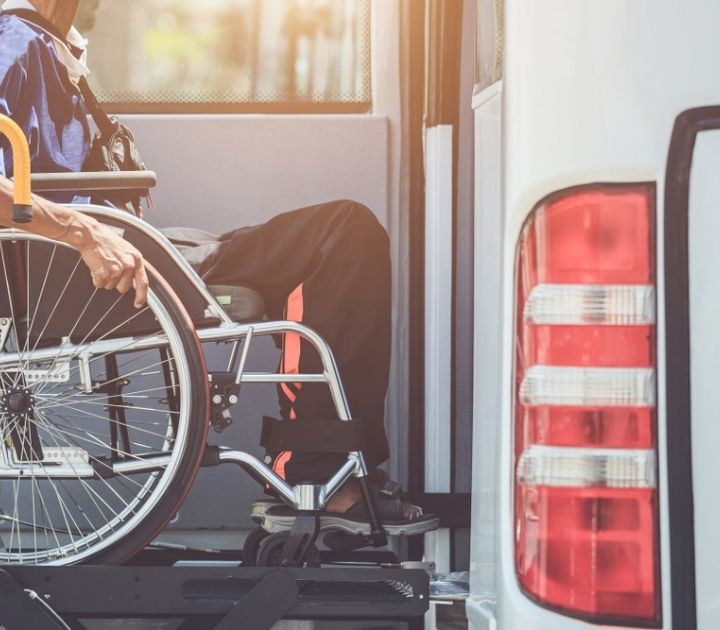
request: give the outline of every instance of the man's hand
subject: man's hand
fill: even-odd
[[[124,295],[134,284],[136,293],[134,305],[137,309],[146,304],[149,284],[143,257],[135,247],[105,226],[98,223],[90,230],[90,234],[82,239],[82,243],[75,244],[90,272],[95,287],[110,290],[114,289]],[[70,238],[69,243],[73,244]]]
[[[107,227],[88,215],[77,210],[61,206],[37,196],[33,196],[33,220],[22,227],[26,231],[68,244],[79,251],[83,260],[90,270],[95,287],[110,290],[114,289],[124,294],[135,285],[135,307],[140,308],[146,304],[149,284],[143,257],[135,247]],[[0,225],[16,227],[11,219],[13,191],[11,182],[0,175]]]

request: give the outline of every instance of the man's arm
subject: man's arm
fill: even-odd
[[[110,290],[115,289],[121,293],[126,293],[135,284],[135,306],[140,309],[147,301],[148,281],[143,257],[135,247],[114,232],[91,217],[75,210],[63,207],[34,195],[33,200],[33,219],[31,223],[23,225],[22,230],[68,244],[78,250],[90,271],[94,286]],[[0,225],[16,228],[11,219],[13,190],[12,185],[6,178],[0,177]]]

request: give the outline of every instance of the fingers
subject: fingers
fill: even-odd
[[[91,276],[94,286],[99,289],[105,288],[108,282],[110,277],[109,272],[106,266],[99,266],[95,267],[91,267]]]
[[[124,270],[117,277],[107,282],[104,288],[110,290],[114,289],[123,294],[128,292],[134,284],[136,293],[134,303],[135,308],[142,308],[147,301],[149,282],[143,258],[138,254],[132,257],[132,264],[126,264]]]
[[[140,263],[135,273],[135,287],[136,295],[134,305],[137,309],[143,307],[147,301],[149,282],[144,262],[141,258]]]
[[[122,294],[126,293],[135,285],[136,292],[134,304],[138,309],[146,304],[148,295],[148,278],[145,268],[145,262],[138,250],[128,242],[100,224],[93,233],[93,237],[90,244],[80,249],[81,256],[90,270],[94,286],[99,289],[116,290]]]
[[[116,288],[121,280],[124,274],[132,269],[129,269],[127,264],[111,263],[105,267],[107,279],[103,288],[107,290],[112,290]]]
[[[136,273],[136,268],[132,268],[125,271],[120,277],[115,287],[114,287],[119,293],[124,294],[128,292],[132,286],[134,277]]]
[[[127,293],[134,285],[136,293],[134,304],[136,308],[140,308],[146,304],[149,286],[149,282],[145,266],[144,260],[140,254],[123,256],[122,263],[105,261],[103,265],[98,263],[91,265],[91,275],[93,283],[96,288],[108,290],[115,290],[122,294]]]
[[[116,289],[122,293],[126,293],[130,286],[130,282],[134,274],[136,265],[133,257],[129,256],[123,256],[119,262],[112,261],[102,265],[92,273],[95,286],[108,290]],[[130,276],[126,281],[127,287],[123,290],[120,289],[120,284],[124,281],[126,276]]]
[[[422,508],[406,501],[403,501],[402,505],[402,509],[403,519],[408,521],[415,520],[422,518],[424,514]]]

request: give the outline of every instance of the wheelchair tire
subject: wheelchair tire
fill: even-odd
[[[280,532],[271,535],[263,539],[260,544],[257,555],[256,566],[261,567],[280,567],[284,566],[282,559],[283,551],[286,544],[290,538],[290,532]],[[298,559],[299,566],[303,568],[316,568],[321,566],[321,556],[317,546],[313,543],[308,547],[307,551],[303,557]]]
[[[259,549],[262,542],[270,535],[261,528],[258,527],[250,532],[245,541],[243,547],[243,566],[248,567],[253,567],[257,566],[257,558]]]
[[[0,231],[0,462],[0,563],[64,565],[78,563],[115,564],[124,562],[151,542],[177,511],[190,488],[200,466],[208,429],[209,405],[204,355],[190,318],[170,286],[149,267],[150,294],[147,306],[137,311],[132,306],[133,296],[94,289],[78,253],[61,244],[13,231]]]

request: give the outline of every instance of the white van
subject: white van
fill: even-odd
[[[714,379],[718,366],[716,265],[718,140],[720,91],[714,70],[720,50],[714,28],[720,18],[720,5],[709,1],[508,1],[478,3],[480,65],[487,68],[473,98],[476,146],[475,410],[471,595],[466,606],[472,627],[532,630],[620,626],[709,630],[719,627],[716,465],[720,433],[714,421]],[[503,45],[502,73],[494,64],[496,48]]]

